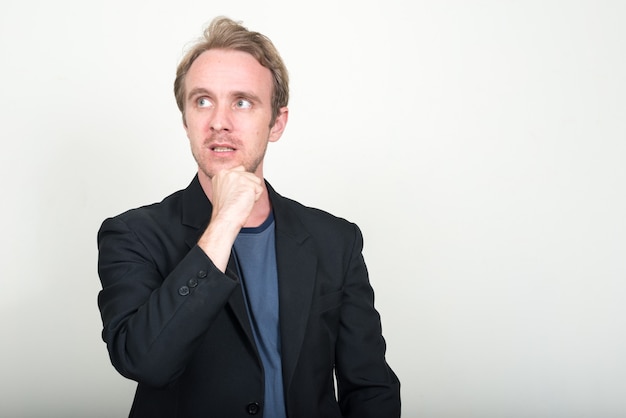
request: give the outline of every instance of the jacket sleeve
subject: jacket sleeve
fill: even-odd
[[[401,406],[400,401],[400,382],[385,360],[386,345],[382,333],[380,317],[374,306],[374,294],[369,282],[368,274],[362,254],[363,241],[361,231],[354,225],[354,243],[345,277],[344,291],[336,349],[336,370],[338,390],[338,401],[344,417],[357,418],[389,418],[400,417]]]
[[[218,270],[199,247],[195,246],[166,274],[157,267],[157,259],[169,256],[156,249],[160,246],[131,229],[126,222],[118,217],[105,220],[98,234],[98,271],[102,285],[98,300],[104,327],[102,336],[107,345],[112,364],[123,376],[154,387],[165,387],[183,372],[192,354],[214,318],[220,313],[234,289],[238,286],[237,281]]]

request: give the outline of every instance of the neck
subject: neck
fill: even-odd
[[[244,226],[244,227],[251,228],[260,226],[269,217],[271,209],[271,205],[267,191],[264,185],[264,189],[263,193],[257,202],[256,202],[250,215]]]

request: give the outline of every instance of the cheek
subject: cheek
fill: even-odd
[[[185,119],[186,129],[191,130],[200,130],[206,124],[207,120],[207,115],[197,111],[191,109],[185,112]]]

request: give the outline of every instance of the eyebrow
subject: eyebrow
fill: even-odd
[[[203,88],[194,88],[189,92],[187,96],[187,100],[189,100],[196,96],[201,95],[209,95],[210,97],[211,93],[209,91]]]
[[[259,103],[263,103],[259,96],[251,92],[247,91],[233,91],[228,94],[232,97],[241,97]],[[201,87],[191,89],[187,96],[187,100],[191,100],[193,98],[197,96],[214,96],[210,91],[206,89]]]

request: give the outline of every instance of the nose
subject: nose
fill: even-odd
[[[228,108],[223,106],[216,106],[213,111],[209,122],[211,130],[216,132],[225,131],[229,131],[232,129],[230,112]]]

